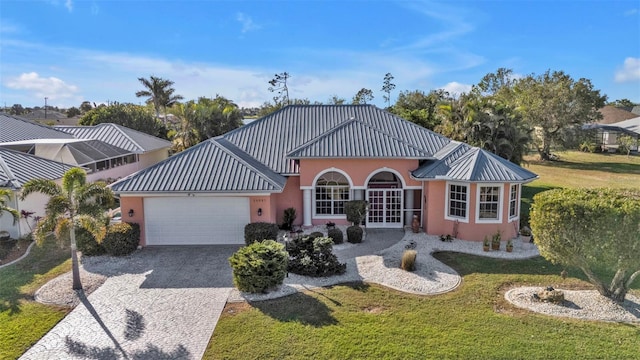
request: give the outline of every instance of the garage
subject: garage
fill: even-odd
[[[194,196],[182,196],[178,197],[144,197],[144,218],[146,238],[146,245],[210,245],[233,244],[244,244],[244,226],[250,222],[250,205],[248,197]]]

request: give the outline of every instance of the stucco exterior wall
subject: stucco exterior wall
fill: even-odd
[[[402,178],[406,186],[420,187],[421,183],[410,178],[410,172],[418,167],[418,160],[390,159],[300,159],[300,180],[301,186],[313,187],[315,179],[318,175],[327,171],[332,168],[338,169],[348,174],[352,181],[354,187],[366,188],[367,179],[373,174],[385,170],[392,170],[398,173]]]
[[[167,158],[168,158],[168,148],[161,149],[139,155],[138,170],[140,170],[155,164]]]
[[[294,225],[301,225],[303,221],[303,203],[302,192],[300,189],[300,176],[289,176],[287,180],[285,187],[282,193],[276,193],[272,195],[273,200],[275,207],[275,215],[276,223],[280,225],[284,222],[284,210],[291,207],[295,208],[297,216]]]
[[[276,223],[276,213],[275,202],[272,202],[271,196],[252,196],[249,198],[250,202],[250,220],[252,223],[257,222],[263,222]],[[257,215],[260,208],[261,210],[261,215]]]
[[[136,223],[140,225],[140,245],[145,247],[146,243],[144,220],[144,202],[142,197],[136,196],[121,196],[120,200],[120,204],[122,215],[122,221],[129,223]],[[131,218],[128,214],[130,210],[132,210],[135,212]]]

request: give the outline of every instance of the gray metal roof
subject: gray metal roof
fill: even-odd
[[[3,148],[0,148],[0,187],[8,187],[14,189],[19,189],[28,181],[35,178],[52,179],[50,180],[61,178],[65,172],[74,167],[73,166],[24,153]]]
[[[276,172],[283,174],[297,174],[299,170],[296,163],[286,155],[293,150],[323,135],[328,131],[343,123],[353,119],[357,119],[384,134],[402,141],[422,151],[429,157],[451,140],[372,105],[291,105],[222,136],[236,145],[241,149]],[[361,139],[343,138],[342,142],[353,142]],[[331,154],[335,157],[341,157],[338,152]]]
[[[351,119],[335,127],[319,137],[314,139],[288,154],[289,158],[413,158],[424,159],[432,156],[428,153],[395,137],[381,131],[359,120]]]
[[[233,145],[225,141],[213,138],[199,144],[150,167],[133,174],[111,185],[112,189],[117,193],[138,192],[282,192],[287,179],[267,168]]]
[[[606,124],[592,123],[583,125],[582,129],[587,130],[594,129],[598,129],[612,131],[616,131],[620,132],[636,137],[640,134],[640,117],[637,117],[614,123]]]
[[[69,150],[78,165],[83,165],[132,154],[132,152],[109,144],[99,140],[86,140],[84,141],[80,141],[64,144],[63,146]]]
[[[0,144],[5,143],[28,140],[48,138],[49,139],[70,139],[74,138],[73,136],[64,132],[60,131],[48,126],[39,124],[33,121],[16,116],[0,113]]]
[[[93,126],[55,126],[55,128],[73,135],[77,138],[82,139],[93,139],[102,141],[115,146],[138,154],[170,147],[171,142],[145,133],[112,123],[104,123]]]
[[[527,182],[537,178],[537,175],[511,162],[485,150],[462,143],[457,142],[453,142],[436,154],[437,160],[429,160],[416,170],[411,173],[414,178],[427,180],[432,179],[447,179],[463,181],[484,182],[502,182],[506,181],[515,182]]]

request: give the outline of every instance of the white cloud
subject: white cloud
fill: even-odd
[[[73,4],[72,0],[66,0],[65,2],[65,6],[69,12],[72,12],[73,10]]]
[[[628,10],[623,14],[626,16],[632,16],[638,14],[639,10],[637,8],[633,8],[633,9]]]
[[[458,96],[464,93],[468,93],[472,88],[472,85],[459,83],[457,82],[450,82],[440,88],[446,91],[453,96]]]
[[[615,75],[615,81],[619,83],[627,82],[640,81],[640,58],[629,57],[624,60],[624,64],[622,69],[618,70]]]
[[[6,87],[16,90],[25,90],[31,93],[31,95],[40,98],[46,97],[52,100],[57,100],[67,98],[73,98],[78,90],[77,86],[68,84],[59,78],[53,77],[44,78],[35,72],[31,72],[29,73],[24,73],[17,77],[12,78],[5,82]]]
[[[257,30],[261,28],[261,26],[255,23],[251,17],[241,12],[240,12],[236,14],[236,19],[242,26],[241,32],[246,33],[253,30]]]

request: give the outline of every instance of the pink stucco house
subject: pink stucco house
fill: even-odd
[[[112,184],[112,188],[120,197],[124,221],[141,223],[141,245],[208,244],[243,244],[243,227],[248,223],[260,221],[282,223],[284,210],[290,207],[297,208],[297,225],[308,226],[328,223],[347,224],[343,206],[346,201],[364,199],[370,203],[366,223],[367,228],[401,228],[410,224],[413,215],[417,215],[425,232],[436,235],[457,233],[459,239],[480,240],[501,230],[504,239],[518,235],[522,185],[537,178],[535,174],[484,150],[454,141],[371,105],[296,105],[287,107],[219,137],[213,138]]]

